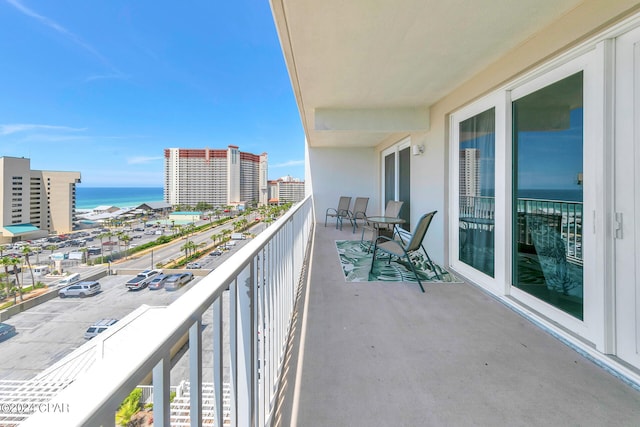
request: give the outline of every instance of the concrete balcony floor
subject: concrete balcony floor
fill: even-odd
[[[301,297],[300,314],[304,313],[304,323],[299,319],[296,327],[301,346],[295,349],[289,365],[285,408],[294,407],[291,420],[285,412],[277,417],[275,424],[309,426],[556,426],[564,425],[597,426],[607,425],[624,426],[640,425],[640,393],[471,284],[425,284],[426,293],[421,293],[417,284],[380,282],[348,283],[344,280],[334,241],[359,239],[346,224],[342,232],[321,223],[316,225],[308,286]]]

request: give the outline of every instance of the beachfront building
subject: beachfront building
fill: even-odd
[[[31,170],[29,158],[0,157],[0,239],[3,243],[40,237],[52,233],[62,234],[72,231],[76,213],[75,207],[76,199],[76,184],[80,182],[80,172]]]
[[[147,215],[158,215],[163,216],[168,214],[172,209],[172,205],[168,203],[164,202],[148,202],[136,207],[136,209],[143,212]]]
[[[290,176],[286,176],[275,180],[268,181],[269,191],[269,204],[281,204],[290,202],[295,203],[304,199],[305,195],[305,183],[301,180]]]
[[[164,150],[165,169],[164,199],[168,204],[194,206],[201,202],[210,204],[214,207],[233,205],[240,203],[258,205],[266,204],[268,194],[267,181],[268,153],[263,153],[259,155],[240,151],[238,146],[229,145],[227,149],[193,149],[171,148]]]

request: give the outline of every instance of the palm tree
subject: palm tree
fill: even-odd
[[[103,233],[105,232],[98,234],[96,237],[100,240],[101,246],[102,248],[103,243],[103,239],[106,238],[108,233]]]
[[[103,233],[101,234],[104,234],[103,238],[106,237],[108,238],[109,255],[111,256],[113,251],[112,242],[112,238],[114,235],[114,233],[110,231],[109,232]],[[104,256],[104,249],[103,252],[103,258]],[[101,238],[101,242],[102,244],[102,240]]]
[[[195,226],[193,223],[190,223],[185,226],[185,233],[187,234],[187,238],[188,237],[194,232],[196,227]]]
[[[128,251],[129,250],[128,245],[129,243],[132,239],[129,235],[121,233],[119,236],[119,240],[123,242],[124,242],[125,250],[125,258]]]
[[[189,256],[189,251],[194,251],[197,249],[197,245],[192,241],[187,241],[180,249],[185,251],[185,258],[188,258]]]
[[[0,272],[0,301],[4,299],[6,295],[4,292],[3,292],[7,284],[5,282],[6,277],[7,279],[7,274],[5,273]]]
[[[9,258],[9,264],[13,266],[13,273],[15,276],[16,283],[16,287],[20,296],[20,301],[23,302],[22,285],[19,279],[18,270],[18,264],[21,264],[21,261],[17,258]],[[14,304],[16,301],[16,297],[14,293]]]
[[[85,247],[83,247],[79,249],[82,254],[82,261],[84,264],[88,264],[88,259],[89,255],[88,254],[88,249]]]
[[[9,278],[10,276],[8,268],[11,263],[11,258],[7,256],[3,256],[0,260],[0,265],[2,265],[3,266],[5,271],[4,275],[5,275],[7,281],[6,285],[7,293],[9,293],[10,289],[10,283]]]
[[[30,271],[33,286],[34,285],[35,287],[35,280],[33,270],[31,266],[29,255],[33,254],[32,248],[28,246],[24,246],[22,250],[22,253],[25,259],[25,261]]]
[[[214,244],[214,246],[216,242],[219,237],[220,237],[219,234],[215,233],[210,236],[211,241],[212,239]]]

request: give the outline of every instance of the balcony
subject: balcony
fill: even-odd
[[[312,426],[343,425],[634,425],[640,417],[640,393],[637,385],[608,372],[588,357],[526,317],[527,311],[505,305],[469,283],[426,283],[424,295],[413,282],[345,282],[334,241],[355,239],[348,226],[341,230],[312,223],[312,199],[306,199],[170,307],[141,309],[123,327],[111,335],[92,340],[73,354],[86,365],[86,372],[72,381],[53,375],[40,377],[48,388],[47,407],[64,410],[35,413],[21,425],[114,425],[114,412],[131,390],[151,376],[155,425],[289,425]],[[178,412],[169,403],[172,349],[185,340],[189,341],[188,397],[181,400]],[[35,381],[21,388],[22,396],[30,396],[27,386],[36,394],[41,386]],[[67,365],[56,372],[78,370]],[[59,391],[51,392],[51,382],[58,384]]]

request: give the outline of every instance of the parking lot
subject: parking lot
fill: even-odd
[[[201,279],[197,277],[187,285],[174,292],[144,289],[137,291],[128,291],[124,284],[132,275],[106,276],[99,280],[102,290],[94,296],[83,298],[56,298],[13,317],[8,322],[16,327],[17,334],[0,344],[0,379],[23,380],[29,379],[41,372],[86,342],[83,336],[87,328],[93,323],[103,318],[122,318],[143,304],[155,306],[165,306],[174,301]]]
[[[202,276],[196,276],[190,283],[176,291],[142,289],[138,291],[128,291],[124,284],[134,275],[117,274],[100,278],[101,292],[96,295],[84,298],[56,298],[12,317],[6,322],[16,327],[16,335],[0,343],[0,380],[26,380],[32,378],[58,361],[86,342],[84,336],[86,329],[98,320],[105,318],[121,319],[144,303],[151,306],[165,306],[170,304],[201,280]],[[207,255],[198,260],[204,270],[213,270],[251,240],[235,240],[235,244],[218,256]],[[188,364],[185,358],[179,361],[175,360],[171,379],[172,385],[188,377]],[[141,259],[131,259],[111,266],[116,270],[125,269],[146,268],[148,256]],[[168,248],[156,251],[156,260],[161,259],[160,254],[167,250],[167,257],[174,256],[179,250],[180,242],[172,249]],[[192,236],[194,242],[208,241],[210,232]],[[208,349],[206,353],[212,352],[209,334],[205,334],[203,343]],[[207,312],[203,320],[203,327],[211,323],[211,313]],[[259,233],[266,226],[260,222],[250,232]],[[78,271],[85,275],[89,267],[69,269],[70,272]]]

